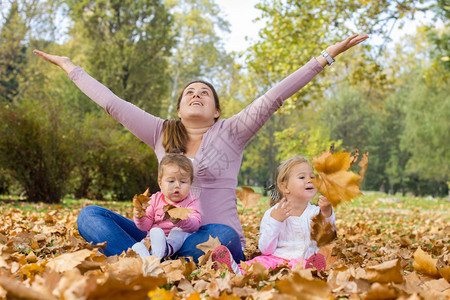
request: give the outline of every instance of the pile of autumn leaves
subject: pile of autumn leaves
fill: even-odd
[[[218,245],[217,239],[211,239],[198,247],[205,252],[198,265],[184,259],[161,261],[152,256],[142,260],[132,250],[119,256],[106,257],[97,250],[105,245],[88,245],[78,234],[76,227],[76,217],[80,208],[70,210],[59,207],[42,213],[0,208],[0,299],[144,299],[148,298],[169,299],[395,299],[448,299],[450,295],[449,239],[450,227],[440,214],[409,212],[417,215],[416,222],[422,224],[418,229],[414,222],[405,222],[396,227],[385,227],[379,221],[385,216],[386,212],[365,208],[354,208],[341,211],[336,205],[359,194],[359,182],[364,174],[356,175],[348,169],[357,160],[348,153],[335,153],[327,152],[315,160],[315,168],[323,185],[315,183],[319,190],[328,197],[336,208],[337,230],[337,240],[317,219],[313,225],[316,229],[314,238],[322,243],[321,251],[327,258],[327,269],[321,272],[296,266],[292,271],[284,265],[269,271],[257,263],[247,268],[247,274],[236,276],[222,266],[216,271],[210,258],[211,251]],[[263,212],[256,207],[259,197],[249,189],[243,189],[238,192],[243,205],[240,217],[247,239],[246,255],[248,259],[260,254],[257,248],[258,228]],[[394,222],[400,222],[404,216],[399,215]],[[131,207],[128,212],[119,212],[130,216]],[[364,156],[360,165],[364,170]],[[340,196],[335,199],[331,194]]]

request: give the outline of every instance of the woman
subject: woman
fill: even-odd
[[[282,104],[288,98],[309,82],[328,64],[332,64],[336,56],[365,40],[369,36],[356,34],[327,48],[320,56],[313,58],[304,66],[286,78],[264,95],[254,101],[238,114],[228,119],[218,120],[220,113],[219,101],[213,86],[203,81],[190,82],[182,91],[178,99],[177,109],[180,120],[166,121],[151,115],[116,96],[112,92],[71,62],[70,58],[46,54],[35,49],[34,53],[46,60],[62,68],[82,91],[146,144],[153,148],[159,161],[169,152],[182,153],[193,161],[195,177],[190,192],[199,199],[202,224],[199,230],[188,238],[181,249],[177,252],[177,256],[192,256],[196,262],[204,253],[195,246],[208,240],[209,236],[218,237],[221,243],[227,247],[237,262],[244,260],[243,250],[245,246],[245,239],[237,212],[235,191],[237,184],[237,178],[245,145],[250,139]],[[132,221],[109,210],[96,206],[88,206],[81,211],[77,219],[79,234],[86,240],[93,243],[108,242],[105,251],[106,255],[120,254],[145,237],[145,232],[140,231]]]

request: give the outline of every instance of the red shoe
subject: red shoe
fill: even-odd
[[[325,270],[326,266],[326,260],[324,256],[322,254],[318,253],[317,253],[308,258],[305,263],[304,266],[305,269],[311,268],[315,268],[319,271]]]
[[[221,245],[217,247],[216,247],[211,256],[212,257],[212,261],[216,262],[220,264],[225,264],[228,268],[229,270],[238,275],[242,274],[241,273],[240,269],[236,262],[234,260],[231,253],[230,252],[227,247]]]

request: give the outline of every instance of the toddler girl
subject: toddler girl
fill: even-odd
[[[326,267],[326,262],[324,256],[316,253],[319,249],[316,242],[310,238],[311,234],[311,219],[320,213],[335,227],[335,217],[330,203],[326,197],[319,196],[318,206],[310,204],[310,200],[314,197],[317,191],[311,181],[315,176],[313,169],[306,159],[297,155],[281,164],[277,169],[275,190],[271,195],[273,206],[265,212],[260,225],[259,250],[264,254],[244,263],[250,265],[257,260],[268,269],[273,269],[282,264],[287,263],[292,270],[294,265],[301,262],[304,268],[316,267],[319,271]],[[240,267],[235,263],[226,247],[220,246],[213,251],[212,256],[213,261],[225,264],[237,274],[241,273]]]
[[[162,258],[170,256],[177,252],[181,247],[188,236],[192,233],[196,232],[200,226],[201,220],[197,198],[190,194],[190,189],[193,179],[193,167],[192,163],[186,156],[179,154],[168,154],[161,160],[158,170],[158,181],[161,191],[151,195],[145,212],[146,216],[141,217],[141,211],[134,209],[133,214],[133,218],[137,227],[144,231],[148,231],[147,237],[140,242],[133,244],[132,249],[142,257],[153,255]],[[167,205],[172,205],[177,207],[190,208],[192,211],[186,220],[177,219],[169,216],[163,209]],[[146,245],[146,239],[150,239],[151,253]]]

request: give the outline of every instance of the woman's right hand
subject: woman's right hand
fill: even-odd
[[[33,52],[37,55],[45,60],[50,62],[60,67],[61,68],[68,74],[77,66],[72,63],[72,62],[70,58],[66,57],[48,54],[39,50],[34,49]]]

